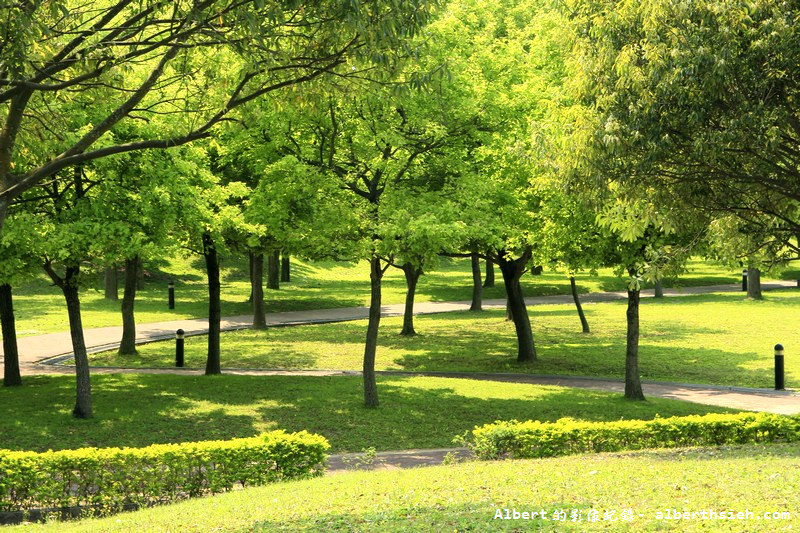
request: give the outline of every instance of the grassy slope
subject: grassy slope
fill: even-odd
[[[360,377],[293,377],[129,375],[98,375],[93,378],[94,420],[74,420],[69,414],[74,401],[74,378],[67,376],[41,376],[27,378],[24,388],[0,388],[0,405],[5,406],[0,428],[3,448],[40,450],[98,446],[141,446],[146,444],[241,437],[276,428],[294,431],[305,429],[324,435],[332,443],[332,451],[357,451],[373,446],[379,450],[442,447],[452,446],[452,438],[478,425],[505,418],[553,420],[567,416],[589,420],[650,419],[657,414],[664,416],[723,411],[727,410],[676,401],[654,399],[647,402],[628,402],[618,395],[557,387],[481,382],[462,379],[387,377],[379,378],[380,408],[363,408]]]
[[[326,262],[311,263],[293,259],[292,281],[277,291],[266,290],[267,311],[314,309],[365,305],[369,299],[369,270],[366,263],[359,264]],[[201,259],[174,258],[160,266],[146,268],[148,275],[144,290],[137,294],[136,317],[139,323],[207,316],[207,292]],[[23,336],[69,330],[63,297],[57,288],[42,276],[35,281],[15,289],[15,306],[18,335]],[[471,274],[468,260],[442,260],[439,268],[422,277],[418,288],[417,301],[468,300],[471,296]],[[243,260],[223,260],[222,313],[229,316],[250,313],[247,266]],[[81,296],[84,328],[121,325],[119,302],[104,301],[101,281],[95,276],[87,276]],[[673,285],[699,285],[729,283],[737,281],[737,272],[695,260],[690,271]],[[569,293],[569,282],[563,273],[546,271],[542,276],[523,276],[524,291],[529,295]],[[577,275],[581,290],[587,292],[624,289],[624,282],[608,269],[602,269],[597,276]],[[402,303],[405,293],[405,282],[402,272],[391,268],[384,279],[383,304]],[[170,278],[176,280],[176,310],[167,310],[167,282]],[[501,298],[505,297],[502,278],[496,268],[498,284],[484,293],[484,298]]]
[[[798,527],[797,488],[800,484],[800,445],[779,445],[767,447],[754,446],[708,450],[698,449],[579,456],[553,459],[491,463],[470,463],[399,471],[359,472],[256,488],[98,520],[66,524],[51,524],[42,528],[63,531],[217,531],[457,531],[584,530],[644,531],[657,530],[772,531]],[[790,511],[790,520],[728,520],[724,521],[656,520],[656,512],[670,508],[682,511],[717,510],[750,511],[761,517],[765,512]],[[546,510],[547,521],[493,520],[497,508],[515,508],[520,511]],[[599,523],[573,523],[568,520],[572,509],[579,509],[585,521],[590,509],[599,511]],[[602,521],[606,510],[615,511],[617,519],[626,508],[634,511],[633,521]],[[565,509],[567,521],[552,521],[553,511]]]
[[[800,320],[800,292],[792,289],[766,292],[764,301],[748,301],[737,293],[643,300],[641,311],[640,369],[643,379],[769,387],[773,384],[773,345],[780,341],[786,348],[787,384],[795,387],[800,380],[800,333],[796,326]],[[401,318],[383,319],[376,364],[379,369],[520,372],[620,377],[624,372],[625,328],[625,302],[584,305],[593,333],[583,336],[573,305],[534,306],[530,308],[540,361],[522,366],[515,364],[516,340],[512,323],[504,321],[504,312],[455,313],[417,317],[417,330],[423,334],[412,338],[400,336]],[[224,367],[361,369],[365,321],[270,329],[262,332],[247,330],[222,334]],[[131,358],[109,353],[92,356],[92,364],[118,366],[168,366],[174,364],[174,342],[142,345],[141,357]],[[205,361],[205,336],[187,339],[187,366],[202,367]]]

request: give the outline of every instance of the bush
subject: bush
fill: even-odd
[[[800,418],[762,413],[741,413],[737,414],[715,414],[665,418],[658,418],[649,421],[637,420],[610,422],[587,422],[566,418],[550,423],[535,421],[501,421],[475,428],[472,432],[472,439],[468,444],[480,459],[517,458],[536,458],[590,452],[607,452],[653,448],[772,442],[790,442],[800,440]]]
[[[227,491],[239,484],[243,486],[259,485],[275,481],[317,476],[324,471],[325,452],[330,446],[324,437],[304,432],[287,434],[283,431],[275,431],[255,437],[230,440],[157,445],[140,448],[88,448],[41,453],[0,450],[0,511],[23,511],[32,509],[61,510],[80,507],[88,514],[106,514],[124,509],[173,502],[183,498]]]

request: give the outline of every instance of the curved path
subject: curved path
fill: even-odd
[[[734,408],[788,414],[800,413],[800,396],[790,391],[657,382],[643,382],[645,395],[654,397],[669,398]],[[24,375],[48,373],[73,373],[71,367],[53,365],[72,356],[69,332],[36,336],[19,338],[20,365]],[[565,376],[547,376],[523,374],[498,374],[455,372],[401,372],[388,371],[380,373],[391,375],[423,375],[565,386],[617,392],[623,390],[623,384],[620,380]],[[267,315],[268,326],[283,326],[359,320],[367,318],[368,308],[364,307],[343,308],[273,313]],[[137,325],[137,344],[172,338],[177,329],[184,329],[189,336],[207,333],[207,319],[187,319],[172,321]],[[117,348],[121,334],[121,327],[85,329],[86,346],[91,353]],[[225,369],[225,373],[255,375],[359,375],[354,371],[333,371],[321,370],[301,371]],[[468,310],[471,302],[420,302],[415,305],[415,314],[429,314]],[[742,286],[732,284],[664,290],[666,296],[682,296],[718,292],[738,292]],[[200,371],[187,369],[130,369],[93,367],[95,373],[173,373],[192,374]],[[626,299],[626,292],[603,292],[581,295],[582,302],[604,302]],[[244,329],[250,327],[252,319],[249,315],[223,318],[222,330]],[[525,299],[529,305],[572,303],[571,295],[556,295]],[[382,316],[402,316],[404,304],[382,306]],[[762,283],[763,290],[795,287],[797,282],[779,281]],[[503,308],[506,300],[488,300],[483,302],[484,308]],[[653,297],[652,291],[642,291],[642,297]]]

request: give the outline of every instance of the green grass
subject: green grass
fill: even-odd
[[[797,528],[798,520],[797,488],[800,484],[800,448],[797,444],[706,449],[693,449],[579,456],[540,460],[470,463],[395,471],[346,473],[319,479],[282,483],[96,520],[49,524],[41,528],[62,531],[405,531],[521,531],[526,530],[611,531],[773,531]],[[656,513],[668,509],[683,511],[752,511],[753,520],[656,520]],[[544,510],[548,520],[494,520],[497,509]],[[790,519],[768,520],[754,517],[777,511],[790,512]],[[569,519],[572,508],[580,511],[584,521],[574,524]],[[597,510],[600,521],[589,524],[585,521],[590,510]],[[566,521],[553,521],[553,511],[565,510]],[[633,521],[620,521],[624,509],[633,511]],[[616,522],[603,521],[605,511],[615,511]]]
[[[625,327],[625,302],[584,305],[593,333],[584,336],[573,305],[530,306],[530,311],[539,358],[534,364],[520,365],[515,363],[516,341],[513,324],[504,320],[504,311],[464,312],[416,317],[417,337],[400,336],[401,318],[382,319],[376,367],[383,370],[515,372],[620,377],[624,375]],[[738,292],[643,300],[641,310],[640,368],[642,379],[762,387],[773,385],[773,346],[780,341],[786,348],[787,383],[791,388],[800,382],[800,291],[792,289],[766,292],[764,301],[748,301]],[[229,368],[361,369],[366,321],[229,332],[222,336],[222,364]],[[139,357],[122,357],[111,351],[91,356],[92,365],[129,366],[170,366],[174,364],[174,341],[141,345]],[[186,366],[201,367],[205,364],[205,336],[186,340]]]
[[[292,282],[281,285],[281,290],[265,290],[267,312],[342,307],[366,305],[369,299],[369,270],[368,263],[306,262],[292,258]],[[201,258],[183,258],[177,257],[158,265],[146,265],[146,287],[137,294],[136,316],[138,323],[144,323],[207,316],[207,287]],[[42,275],[37,280],[15,289],[14,296],[18,335],[23,336],[69,330],[63,295]],[[417,301],[470,300],[472,280],[469,260],[443,259],[438,268],[422,277],[418,286]],[[222,311],[224,317],[251,313],[246,261],[236,258],[222,261]],[[84,327],[89,328],[121,325],[120,303],[103,299],[102,282],[98,276],[87,275],[84,281],[86,286],[81,293],[81,304]],[[732,283],[740,279],[738,273],[703,261],[692,261],[690,272],[666,286],[678,286]],[[527,296],[569,293],[569,281],[563,272],[545,271],[541,276],[523,275],[523,286]],[[625,289],[625,282],[609,269],[602,269],[596,277],[581,273],[577,277],[582,293]],[[401,303],[405,295],[405,281],[402,272],[394,268],[387,271],[383,284],[383,304]],[[484,298],[505,298],[501,274],[496,268],[497,283],[494,288],[485,289]],[[176,280],[176,310],[167,310],[167,281]]]
[[[501,419],[529,419],[552,420],[567,416],[590,420],[649,419],[654,417],[731,411],[673,400],[652,399],[646,402],[630,402],[615,394],[548,386],[484,382],[461,379],[410,377],[381,377],[378,381],[381,406],[377,409],[364,409],[360,377],[211,376],[131,375],[97,375],[93,377],[94,419],[77,421],[70,416],[74,398],[74,378],[69,376],[40,376],[27,378],[24,387],[0,389],[0,403],[5,409],[0,421],[3,448],[38,450],[75,448],[85,446],[141,446],[149,444],[243,437],[278,428],[294,431],[306,429],[329,438],[333,452],[374,447],[380,450],[441,447],[452,446],[452,438],[478,425]]]

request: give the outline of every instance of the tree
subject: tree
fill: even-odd
[[[761,245],[775,241],[799,254],[795,237],[800,227],[800,121],[797,104],[800,93],[800,66],[796,61],[800,48],[800,15],[794,3],[765,0],[743,3],[712,0],[689,2],[647,0],[642,2],[576,1],[573,7],[581,37],[577,43],[573,75],[583,102],[593,110],[590,138],[596,165],[599,153],[604,154],[607,177],[634,187],[648,186],[655,194],[654,201],[682,201],[714,218],[734,215],[745,225],[770,229]]]

